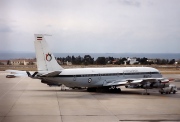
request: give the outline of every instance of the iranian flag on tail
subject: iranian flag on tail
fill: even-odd
[[[37,37],[37,40],[42,40],[42,37]]]

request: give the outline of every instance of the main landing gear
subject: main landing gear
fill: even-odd
[[[142,95],[150,95],[150,93],[148,93],[148,85],[146,81],[145,85],[144,89],[145,87],[145,93],[142,93]]]
[[[116,93],[120,93],[121,91],[121,89],[116,87],[117,86],[114,86],[109,89],[111,91],[109,92]]]
[[[144,92],[143,91],[142,95],[150,95],[150,93],[148,93],[148,89],[146,88]]]
[[[87,91],[90,92],[105,92],[116,93],[120,93],[121,91],[121,89],[120,88],[116,88],[116,86],[112,86],[114,87],[103,87],[91,88],[87,88]]]

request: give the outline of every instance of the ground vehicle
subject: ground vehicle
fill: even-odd
[[[15,78],[17,76],[11,75],[7,75],[6,78]]]
[[[177,88],[174,84],[170,84],[169,87],[166,87],[159,90],[159,91],[162,95],[163,93],[170,94],[172,92],[174,95],[177,91]]]

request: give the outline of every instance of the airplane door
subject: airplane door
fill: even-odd
[[[150,79],[152,77],[152,73],[150,71]]]
[[[124,71],[123,73],[123,77],[126,78],[125,73]]]
[[[100,81],[101,77],[101,74],[98,74],[98,78]]]
[[[76,81],[76,75],[73,76],[73,81]]]

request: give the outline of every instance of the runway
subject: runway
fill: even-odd
[[[86,92],[86,90],[71,90],[61,91],[59,87],[50,87],[46,85],[41,83],[40,80],[32,79],[26,77],[22,78],[5,78],[6,73],[0,71],[0,122],[52,122],[121,122],[150,122],[148,121],[155,122],[180,122],[180,93],[178,90],[177,94],[159,94],[157,90],[150,90],[151,95],[142,95],[143,90],[126,89],[122,87],[122,93],[106,93]],[[179,88],[180,86],[179,78],[180,80],[180,75],[171,75],[169,74],[164,76],[166,77],[178,79],[172,84],[176,84]]]

